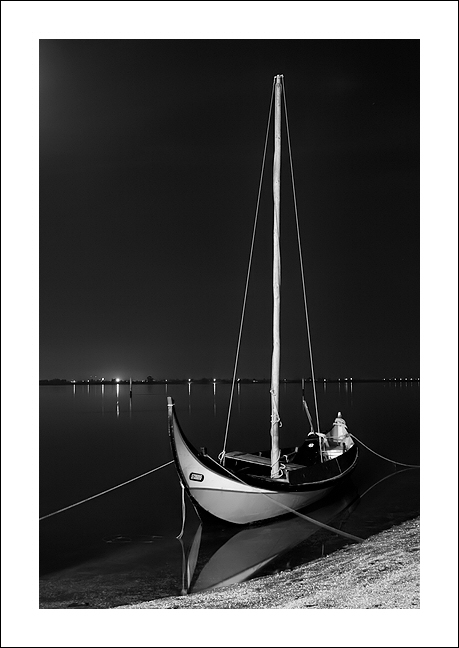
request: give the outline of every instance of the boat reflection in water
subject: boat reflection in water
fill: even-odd
[[[295,515],[273,522],[238,530],[240,527],[229,529],[225,528],[219,533],[200,524],[187,551],[185,541],[181,541],[183,553],[183,573],[182,594],[189,594],[245,581],[257,575],[262,569],[321,530],[320,524],[330,524],[340,534],[339,526],[358,502],[360,497],[350,487],[349,492],[339,498],[330,499],[328,503],[324,502],[313,510],[308,509],[308,517],[318,522],[318,524]],[[216,539],[220,535],[225,537],[224,544],[215,549]]]
[[[177,527],[170,535],[109,535],[102,538],[80,557],[73,544],[68,547],[69,561],[64,567],[57,566],[42,575],[40,587],[41,608],[86,607],[110,607],[209,590],[299,566],[339,549],[351,541],[360,540],[419,514],[419,506],[415,495],[419,490],[419,471],[413,468],[387,473],[380,479],[367,483],[349,480],[340,493],[322,500],[314,506],[270,521],[242,527],[200,517],[187,496],[182,499],[182,531],[177,539]],[[80,517],[74,518],[84,524],[84,512],[72,509],[67,515]],[[145,530],[154,531],[148,525]]]

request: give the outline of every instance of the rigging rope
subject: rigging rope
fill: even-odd
[[[371,449],[353,434],[348,431],[348,434],[362,445],[368,450],[377,456],[391,463],[404,466],[411,468],[420,468],[420,466],[418,465],[407,464],[405,463],[395,461],[384,456]]]
[[[231,388],[226,427],[224,439],[223,448],[221,452],[217,457],[221,463],[226,453],[226,446],[232,407],[238,362],[242,333],[248,290],[253,254],[256,229],[257,225],[262,184],[266,155],[273,101],[275,82],[273,82],[272,92],[267,125],[262,163],[258,192],[255,214],[252,236],[246,280],[240,324],[238,338],[233,374]]]
[[[283,93],[285,116],[287,137],[289,156],[292,184],[297,237],[298,243],[299,258],[301,273],[303,295],[308,344],[311,372],[313,392],[317,425],[317,431],[320,432],[319,414],[315,381],[311,339],[308,311],[304,273],[303,260],[298,214],[295,186],[294,178],[293,165],[288,120],[285,86],[285,82],[283,82]]]
[[[165,467],[173,463],[173,460],[172,460],[158,467],[140,475],[124,482],[116,486],[110,488],[95,495],[89,497],[73,504],[65,507],[49,514],[43,516],[39,518],[39,521],[57,514],[86,502],[123,486],[134,481],[152,473]]]
[[[311,415],[310,414],[309,409],[305,400],[303,396],[302,403],[303,401],[303,406],[307,415],[310,425],[310,431],[309,435],[314,434],[314,428]]]

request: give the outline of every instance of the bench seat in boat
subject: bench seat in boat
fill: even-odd
[[[235,451],[225,454],[225,460],[228,458],[233,460],[251,464],[270,466],[271,462],[270,458],[259,455],[257,455]],[[301,464],[290,463],[284,464],[281,460],[282,467],[288,470],[294,470],[304,468]]]

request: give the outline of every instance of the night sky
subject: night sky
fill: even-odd
[[[40,40],[40,378],[47,379],[178,377],[228,377],[232,375],[273,77],[284,73],[316,375],[330,377],[419,376],[419,40]],[[238,376],[269,377],[271,348],[271,290],[272,146],[270,142]],[[309,375],[288,158],[282,158],[282,377],[292,378]]]

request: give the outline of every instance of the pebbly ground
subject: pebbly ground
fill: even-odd
[[[308,564],[270,576],[262,577],[243,583],[185,596],[163,598],[136,604],[118,606],[114,609],[260,609],[268,608],[365,609],[414,609],[420,607],[420,522],[418,517],[369,538],[362,543],[351,545]]]

